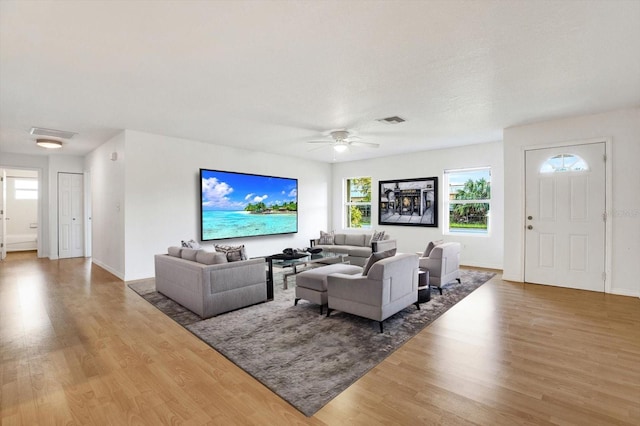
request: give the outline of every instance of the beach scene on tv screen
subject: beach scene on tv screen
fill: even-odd
[[[297,232],[297,179],[207,170],[201,170],[202,200],[202,240],[212,240]]]

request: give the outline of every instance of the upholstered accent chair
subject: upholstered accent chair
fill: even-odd
[[[383,321],[394,314],[414,303],[419,310],[418,299],[418,256],[414,254],[397,254],[397,255],[380,260],[373,264],[366,275],[352,275],[337,273],[328,275],[327,280],[328,309],[327,314],[328,317],[333,309],[374,320],[379,322],[381,334],[383,330]]]
[[[437,245],[431,250],[428,257],[419,257],[419,265],[421,269],[427,269],[429,272],[429,282],[432,287],[436,286],[442,295],[442,287],[452,281],[456,280],[460,283],[460,273],[459,268],[461,247],[460,243],[454,242],[450,242]]]

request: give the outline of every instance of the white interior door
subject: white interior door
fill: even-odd
[[[83,175],[70,173],[58,173],[58,242],[59,248],[58,258],[80,257],[84,256],[84,212],[83,207],[84,203],[83,190]]]
[[[604,292],[605,280],[605,192],[606,184],[605,161],[605,143],[590,144],[539,149],[526,151],[526,206],[525,281],[535,283]]]
[[[3,168],[0,172],[0,238],[0,260],[4,260],[6,257],[6,250],[7,246],[6,241],[6,172]]]

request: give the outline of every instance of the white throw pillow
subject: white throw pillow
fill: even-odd
[[[328,232],[320,231],[320,235],[319,242],[320,245],[333,245],[334,243],[334,231]]]

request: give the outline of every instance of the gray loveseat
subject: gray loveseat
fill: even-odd
[[[169,254],[155,255],[155,277],[157,291],[170,298],[205,319],[226,312],[262,302],[267,300],[266,272],[266,263],[264,258],[228,262],[226,256],[222,253],[176,247],[169,247]]]
[[[385,235],[383,240],[371,243],[372,234],[348,234],[334,234],[334,244],[319,244],[319,238],[310,241],[312,247],[322,248],[324,250],[338,253],[347,254],[346,260],[353,265],[364,266],[367,259],[374,252],[386,251],[391,249],[396,248],[396,240],[390,239],[389,235]]]

